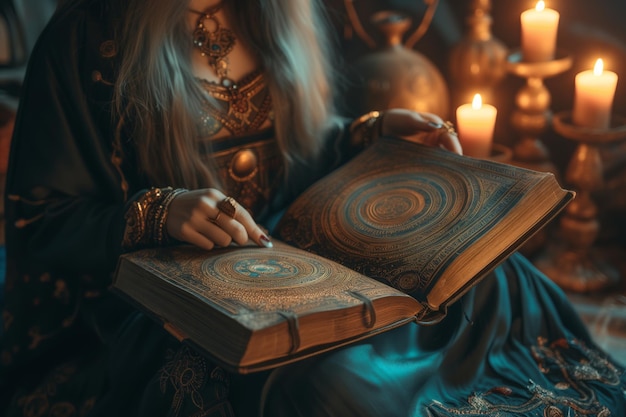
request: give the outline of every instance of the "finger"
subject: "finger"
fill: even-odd
[[[417,141],[433,146],[438,146],[455,153],[462,155],[462,147],[459,140],[458,135],[451,122],[445,122],[439,117],[433,114],[427,113],[422,113],[420,116],[424,119],[431,128],[431,132],[423,132],[424,134],[421,139],[417,138]]]
[[[220,211],[217,205],[217,201],[221,198],[225,198],[226,197],[215,196],[213,195],[219,192],[215,190],[209,195],[203,195],[199,198],[203,204],[201,206],[202,212],[201,216],[209,218],[213,218],[217,217],[217,216]]]
[[[217,220],[223,218],[228,223],[228,218],[217,206],[217,201],[226,197],[222,193],[216,190],[211,190],[208,192],[204,191],[204,194],[194,197],[191,191],[186,200],[186,208],[184,202],[176,212],[171,207],[171,213],[172,217],[178,217],[177,221],[173,221],[168,231],[171,235],[179,240],[201,244],[206,248],[211,248],[211,245],[228,246],[233,240],[231,234],[236,232],[237,228],[231,228],[232,232],[230,233],[222,228]],[[238,240],[240,241],[248,239],[244,229],[240,225],[239,230],[245,235]],[[210,240],[211,244],[204,242],[204,239]]]
[[[267,247],[272,247],[271,241],[266,232],[252,220],[252,218],[249,214],[241,216],[246,218],[239,219],[239,213],[236,219],[230,219],[227,217],[221,216],[215,224],[225,231],[232,240],[238,244],[243,245],[250,241],[251,241],[260,246]]]
[[[181,239],[190,243],[197,244],[202,244],[202,247],[210,249],[214,246],[227,247],[233,242],[233,237],[218,224],[226,217],[222,214],[218,213],[217,219],[201,218],[196,216],[188,222],[184,224],[181,230]],[[203,242],[207,241],[211,243]]]
[[[215,242],[208,238],[205,234],[201,233],[193,228],[189,224],[182,226],[180,240],[201,248],[207,250],[212,250],[215,246]]]
[[[417,113],[426,125],[423,128],[428,131],[432,131],[445,128],[446,124],[443,119],[439,116],[433,113],[421,112],[422,113]]]
[[[439,145],[444,148],[459,155],[463,155],[463,151],[458,137],[455,133],[447,131],[442,131],[439,135]]]
[[[268,247],[272,246],[270,240],[264,230],[256,223],[251,215],[244,207],[231,197],[225,197],[215,205],[221,211],[222,215],[218,217],[214,223],[227,233],[235,243],[242,245],[251,240],[259,246]]]
[[[231,197],[225,196],[217,201],[209,199],[206,203],[208,214],[205,219],[211,224],[204,226],[208,229],[207,234],[212,231],[211,225],[220,228],[233,241],[240,245],[247,243],[249,239],[246,227],[241,222],[237,217],[238,212],[246,210]],[[213,215],[209,214],[213,211],[214,206],[216,213]]]
[[[437,115],[430,113],[420,113],[405,109],[393,109],[384,113],[382,130],[383,134],[399,136],[409,136],[417,134],[421,132],[431,132],[444,127],[443,120]]]
[[[243,224],[239,221],[220,212],[216,218],[211,219],[207,219],[209,223],[207,227],[207,233],[211,232],[212,228],[211,226],[219,228],[224,235],[232,242],[233,241],[239,245],[243,245],[247,243],[249,239],[247,231]],[[225,240],[223,236],[219,236],[219,237],[224,244]],[[226,243],[230,245],[230,242]]]
[[[243,226],[236,221],[224,215],[219,216],[215,219],[208,219],[208,223],[205,223],[201,231],[206,237],[213,241],[219,246],[225,247],[231,245],[233,242],[240,245],[245,244],[248,240],[247,234]]]
[[[272,245],[270,240],[267,234],[254,220],[251,215],[244,207],[237,203],[237,208],[235,218],[239,223],[245,230],[247,238],[248,238],[260,246],[267,247],[271,247]]]

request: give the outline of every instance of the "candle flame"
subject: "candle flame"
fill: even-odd
[[[601,75],[604,67],[603,60],[599,58],[596,62],[594,66],[593,74],[597,76]]]
[[[539,0],[536,4],[535,10],[539,12],[544,10],[545,8],[545,2],[543,0]]]
[[[480,109],[482,106],[482,99],[480,94],[475,94],[472,101],[472,108],[475,109]]]

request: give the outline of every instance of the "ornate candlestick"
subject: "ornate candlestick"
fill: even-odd
[[[603,168],[599,147],[603,144],[620,139],[626,138],[626,119],[614,116],[612,120],[612,126],[607,129],[595,129],[583,128],[573,124],[569,112],[554,115],[553,125],[556,132],[568,139],[578,142],[565,174],[565,182],[577,192],[576,198],[566,208],[560,219],[559,228],[561,244],[552,248],[545,257],[539,259],[535,262],[537,266],[562,288],[576,292],[591,292],[611,287],[619,281],[619,274],[617,270],[592,249],[599,232],[600,226],[597,215],[598,209],[593,200],[593,193],[603,189]]]
[[[525,78],[528,82],[517,92],[515,100],[517,109],[513,111],[511,122],[514,128],[519,134],[518,140],[513,147],[514,154],[512,163],[519,166],[547,172],[557,173],[556,169],[550,160],[549,153],[539,137],[550,127],[552,116],[550,108],[551,102],[551,94],[544,84],[544,79],[558,75],[568,70],[572,64],[572,57],[558,52],[556,57],[550,61],[530,62],[523,61],[521,51],[516,51],[508,55],[506,65],[509,72],[519,77]]]

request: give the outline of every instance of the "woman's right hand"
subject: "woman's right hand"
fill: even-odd
[[[233,199],[227,200],[227,196],[218,190],[210,188],[183,192],[175,197],[170,203],[166,223],[166,230],[171,238],[192,244],[210,251],[216,246],[221,247],[229,246],[233,242],[240,245],[246,244],[250,240],[263,247],[271,247],[272,245],[267,235],[256,223],[248,211]],[[227,210],[220,210],[219,205],[231,202],[235,214],[230,216]]]
[[[430,113],[397,108],[385,110],[381,128],[381,134],[384,135],[398,136],[411,141],[421,143],[430,146],[437,146],[458,154],[462,155],[463,153],[458,137],[455,131],[450,127],[437,115]]]

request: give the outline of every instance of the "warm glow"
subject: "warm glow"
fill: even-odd
[[[543,0],[539,0],[536,5],[535,10],[539,12],[543,11],[545,8],[545,2]]]
[[[472,101],[472,108],[475,109],[480,109],[482,106],[482,99],[480,94],[475,94]]]
[[[539,0],[536,4],[534,9],[525,10],[521,15],[522,43],[522,53],[525,61],[530,62],[540,62],[551,61],[554,57],[556,50],[556,43],[560,14],[555,10],[547,8],[543,0]]]
[[[576,125],[588,128],[599,129],[609,129],[611,125],[611,117],[612,109],[618,78],[615,72],[604,70],[604,64],[602,59],[597,59],[593,69],[583,71],[577,74],[575,78],[575,95],[574,106],[572,114],[572,120]]]
[[[462,146],[464,155],[481,158],[487,158],[490,156],[497,113],[497,109],[491,105],[482,103],[482,98],[480,94],[475,94],[471,103],[466,103],[459,106],[456,111],[456,119],[459,136],[459,140]]]
[[[604,67],[602,59],[597,59],[597,60],[594,66],[593,74],[597,76],[601,75],[603,72]]]

